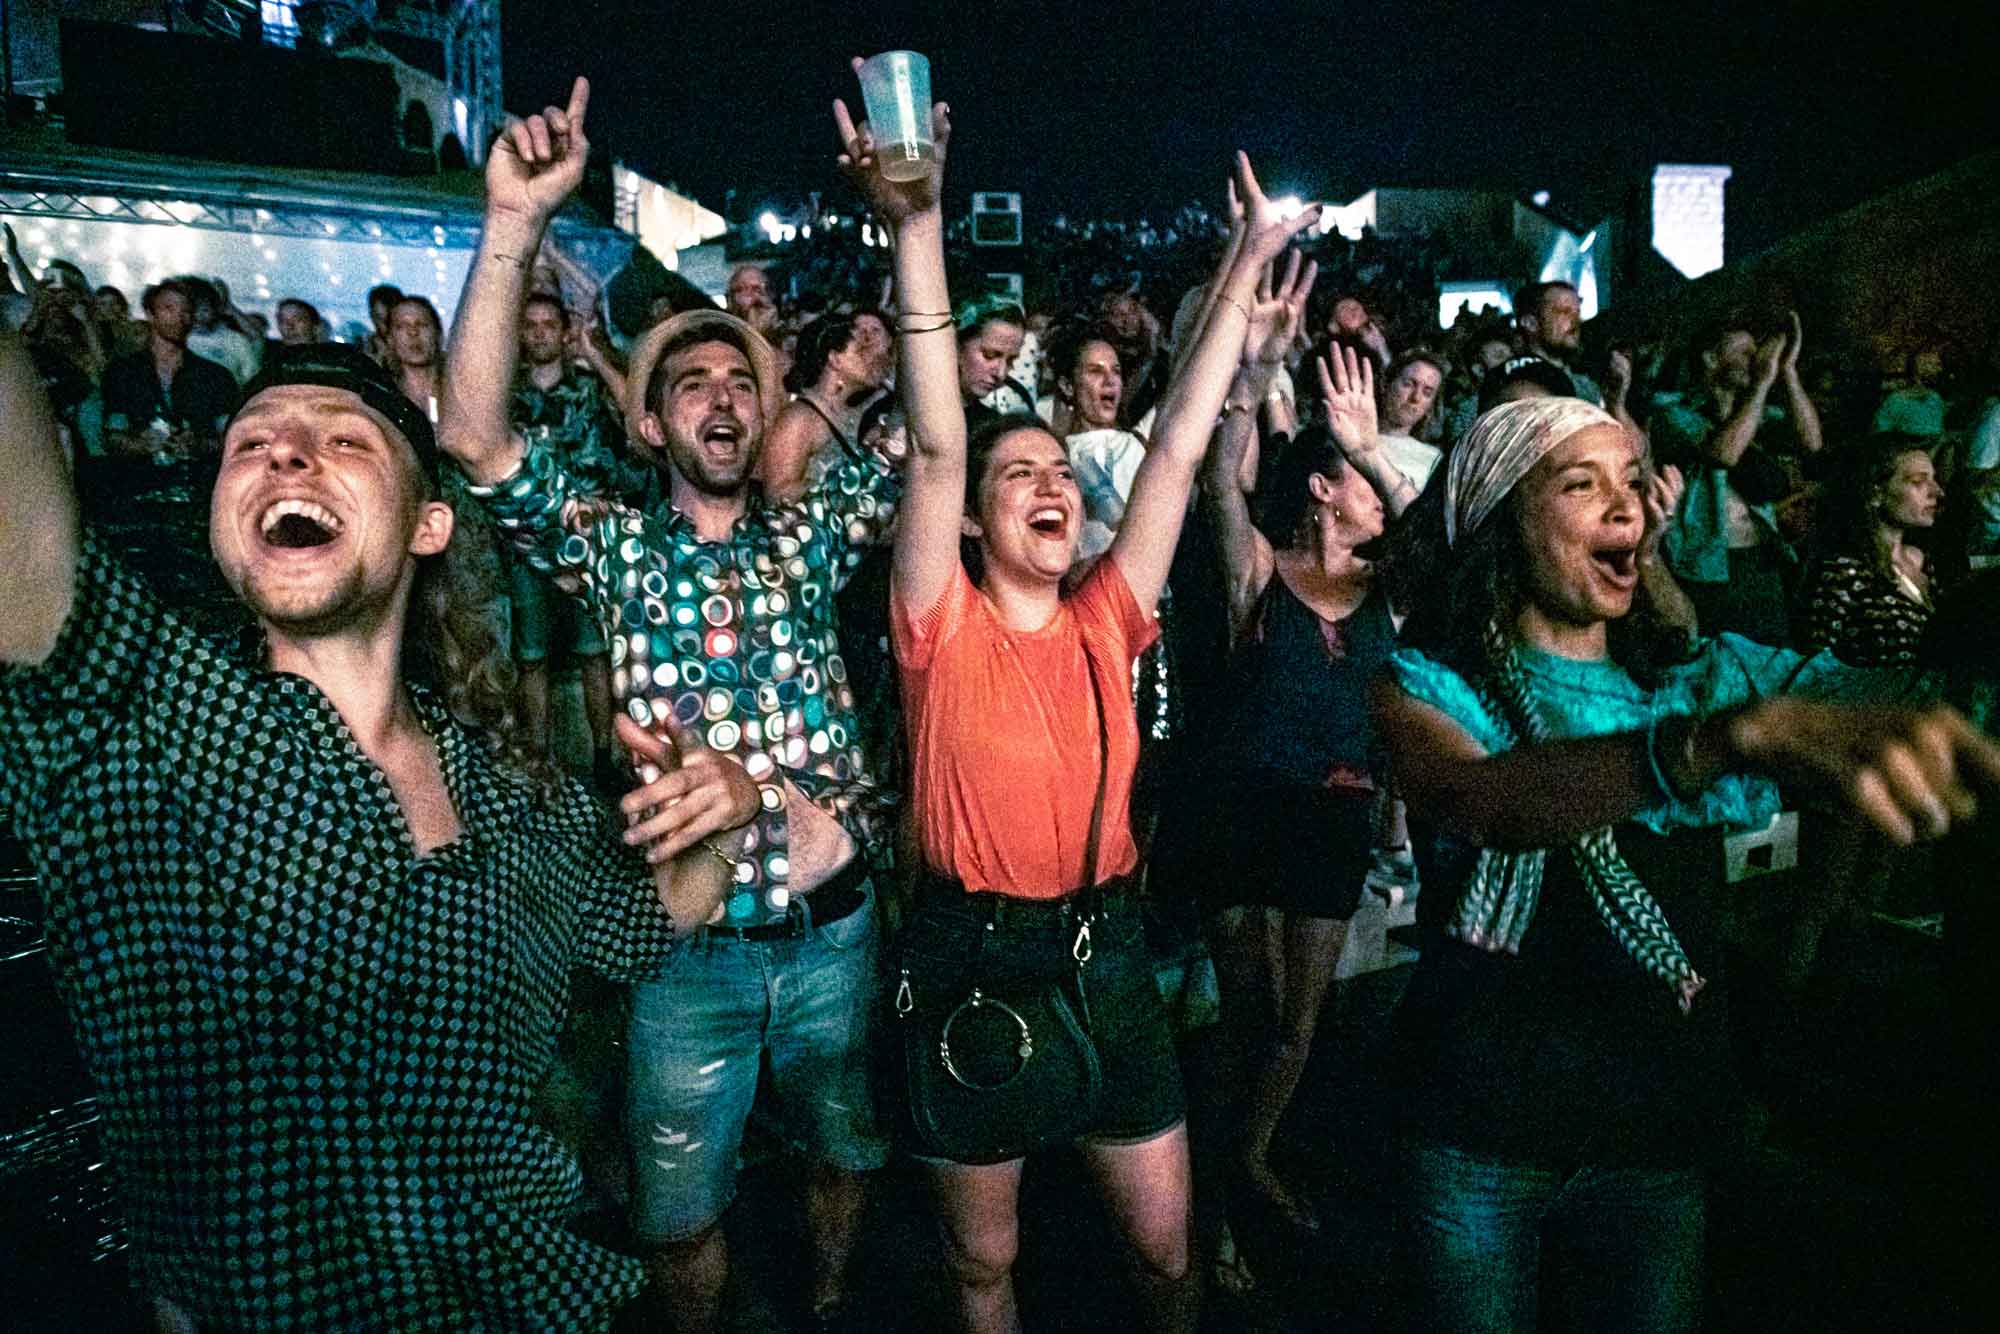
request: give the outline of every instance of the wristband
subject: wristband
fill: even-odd
[[[903,323],[903,317],[898,317],[896,332],[905,335],[926,334],[955,328],[955,321],[949,317],[945,317],[935,324],[918,327]]]

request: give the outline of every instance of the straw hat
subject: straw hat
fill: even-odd
[[[746,323],[720,310],[682,312],[648,331],[633,348],[622,406],[627,432],[636,441],[641,439],[639,425],[649,414],[645,401],[647,386],[668,345],[691,330],[709,331],[747,348],[751,370],[757,384],[760,409],[759,419],[752,424],[760,439],[787,400],[776,354],[767,341]]]

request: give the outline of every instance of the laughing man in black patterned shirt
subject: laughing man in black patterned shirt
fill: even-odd
[[[636,979],[668,967],[676,933],[705,921],[726,892],[758,794],[741,770],[680,735],[627,737],[646,762],[671,771],[686,819],[660,844],[656,871],[623,850],[584,790],[522,769],[476,621],[451,605],[452,509],[437,499],[437,452],[428,422],[363,353],[339,346],[288,348],[272,357],[227,431],[212,500],[211,545],[224,577],[262,624],[262,644],[228,654],[164,609],[79,521],[46,403],[18,340],[0,342],[0,811],[30,849],[47,904],[48,953],[103,1109],[109,1159],[129,1221],[135,1279],[164,1329],[601,1329],[640,1286],[640,1266],[563,1230],[580,1181],[572,1161],[529,1117],[529,1099],[550,1069],[573,964]],[[443,696],[409,683],[405,669],[438,678]],[[484,741],[453,714],[500,725]]]

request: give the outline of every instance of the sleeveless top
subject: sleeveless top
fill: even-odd
[[[864,452],[835,422],[819,404],[801,393],[793,400],[806,405],[824,422],[830,433],[830,438],[815,449],[807,462],[805,478],[806,488],[809,492],[823,483],[826,477],[848,463],[863,457]]]
[[[1229,663],[1215,701],[1214,755],[1228,769],[1260,771],[1313,787],[1360,785],[1369,768],[1373,743],[1367,695],[1370,685],[1397,646],[1386,594],[1378,581],[1348,617],[1328,623],[1274,572]]]

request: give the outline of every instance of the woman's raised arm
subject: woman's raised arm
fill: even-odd
[[[950,130],[948,106],[939,102],[932,111],[936,155],[927,174],[911,182],[890,181],[882,174],[866,121],[856,127],[844,102],[834,102],[834,118],[842,147],[839,162],[873,211],[893,230],[899,352],[899,387],[908,421],[911,455],[893,554],[893,589],[906,611],[919,617],[935,604],[959,569],[960,519],[964,512],[967,425],[958,387],[956,334],[945,274],[941,189]]]

